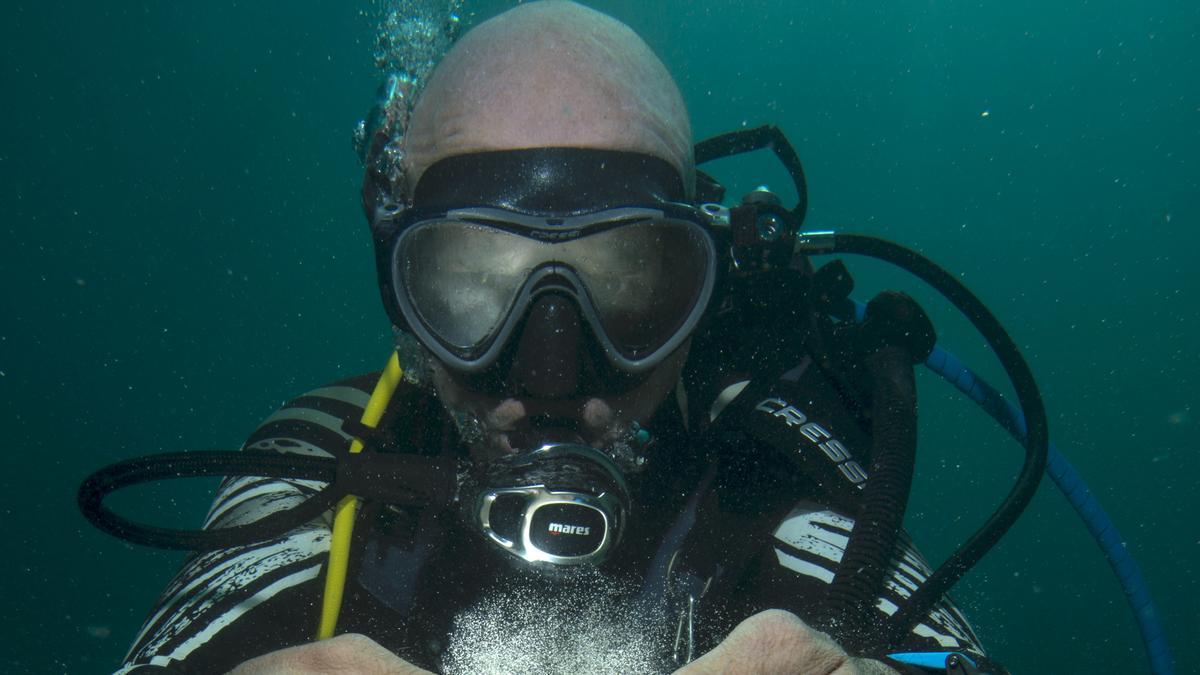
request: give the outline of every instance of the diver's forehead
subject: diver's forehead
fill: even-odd
[[[691,173],[691,129],[681,95],[665,67],[642,40],[626,26],[603,14],[569,3],[537,3],[512,10],[477,27],[458,42],[436,68],[414,110],[405,142],[410,188],[428,166],[448,156],[487,151],[544,147],[575,147],[620,150],[654,155],[670,162],[689,180]]]

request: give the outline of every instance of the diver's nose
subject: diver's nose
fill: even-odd
[[[578,390],[581,368],[582,336],[581,317],[574,301],[563,295],[552,293],[540,296],[533,304],[526,317],[509,377],[510,383],[519,394],[540,398],[553,398],[571,395]]]

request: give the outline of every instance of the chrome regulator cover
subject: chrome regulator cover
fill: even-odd
[[[546,442],[534,450],[494,461],[474,473],[471,492],[477,497],[465,501],[468,520],[503,551],[535,567],[563,567],[600,564],[621,540],[630,508],[630,495],[624,477],[614,461],[604,452],[590,446],[573,443]]]

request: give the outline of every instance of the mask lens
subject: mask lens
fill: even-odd
[[[711,247],[704,232],[696,224],[675,220],[652,220],[611,229],[580,241],[588,244],[588,253],[579,255],[574,265],[590,295],[602,328],[613,348],[627,359],[638,360],[647,357],[681,331],[703,298],[711,268]]]
[[[551,286],[574,296],[606,347],[622,360],[639,361],[652,355],[687,328],[710,289],[714,254],[706,232],[696,222],[650,216],[560,241],[548,241],[497,227],[449,218],[420,222],[403,232],[393,258],[393,283],[398,303],[410,322],[416,321],[453,356],[468,362],[482,358],[498,335],[523,314],[530,298]],[[535,274],[544,279],[523,292]]]
[[[532,245],[538,244],[500,230],[460,221],[436,221],[417,225],[404,235],[394,262],[394,276],[400,282],[397,292],[403,294],[419,320],[450,349],[466,359],[482,350],[496,333],[507,316],[522,285],[532,272],[539,259]]]

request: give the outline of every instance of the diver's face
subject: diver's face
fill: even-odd
[[[440,399],[459,423],[473,460],[485,461],[534,449],[547,440],[582,443],[607,450],[630,439],[632,425],[645,423],[676,386],[690,345],[686,342],[628,390],[617,393],[588,392],[585,388],[569,396],[547,396],[521,389],[503,395],[491,394],[472,389],[465,379],[434,359],[432,367],[433,382]]]
[[[681,94],[664,65],[632,30],[605,15],[571,3],[528,3],[475,27],[455,44],[434,70],[415,105],[404,139],[405,176],[411,191],[428,168],[447,157],[506,149],[564,147],[620,150],[658,156],[676,168],[687,186],[693,181],[691,128]],[[628,435],[630,424],[647,420],[675,386],[687,352],[686,343],[629,387],[591,388],[588,369],[570,367],[571,345],[546,339],[529,341],[537,346],[516,357],[528,376],[504,377],[504,387],[484,388],[433,359],[433,377],[437,392],[459,422],[473,455],[483,458],[512,454],[535,442],[534,427],[552,426],[551,432],[578,436],[577,441],[604,448]]]

